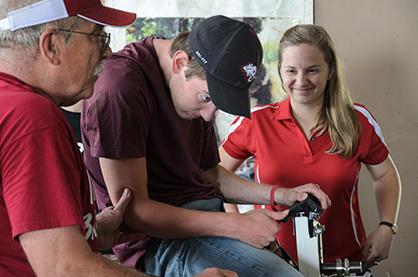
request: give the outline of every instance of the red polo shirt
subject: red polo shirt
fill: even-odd
[[[324,262],[335,262],[336,258],[348,258],[352,261],[359,261],[362,257],[362,246],[366,239],[366,235],[360,213],[358,198],[358,181],[361,164],[379,164],[387,158],[389,151],[382,136],[381,131],[376,121],[368,110],[363,106],[356,104],[355,108],[362,126],[362,132],[357,151],[353,157],[347,160],[336,154],[326,154],[325,150],[331,148],[331,142],[328,131],[319,136],[315,133],[308,142],[291,113],[290,100],[288,99],[280,103],[254,107],[251,116],[251,120],[241,117],[236,118],[231,125],[230,132],[225,139],[222,145],[227,153],[232,157],[238,159],[244,159],[254,155],[255,159],[254,169],[256,182],[282,186],[290,188],[308,183],[317,183],[331,199],[332,205],[318,221],[326,227],[323,236],[323,244]],[[292,221],[282,224],[282,229],[277,235],[280,243],[293,258],[297,261],[296,244]]]

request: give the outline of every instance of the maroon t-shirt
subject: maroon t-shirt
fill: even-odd
[[[111,204],[99,165],[98,157],[115,158],[129,158],[146,157],[148,174],[148,191],[150,199],[176,206],[180,206],[198,199],[209,199],[216,196],[214,185],[204,181],[203,171],[212,168],[220,162],[217,147],[216,138],[212,123],[205,122],[202,118],[190,120],[185,120],[178,116],[173,105],[170,93],[163,79],[151,37],[128,45],[105,62],[105,69],[99,76],[93,96],[84,102],[81,123],[85,161],[95,187],[97,201],[100,210]],[[124,256],[124,260],[130,259],[132,255]],[[135,259],[128,264],[135,266]]]

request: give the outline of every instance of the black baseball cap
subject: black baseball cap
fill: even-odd
[[[258,37],[251,27],[247,24],[221,15],[217,15],[206,19],[199,23],[190,33],[188,37],[188,46],[197,62],[205,69],[209,93],[213,103],[219,109],[231,114],[243,116],[250,118],[251,111],[249,89],[255,79],[262,62],[263,54],[262,46]]]

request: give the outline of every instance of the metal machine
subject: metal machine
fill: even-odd
[[[335,263],[323,263],[322,233],[326,228],[318,222],[317,219],[324,211],[321,207],[317,199],[311,196],[305,200],[297,203],[290,207],[288,216],[280,222],[286,222],[290,219],[293,218],[297,246],[298,260],[298,265],[291,261],[290,264],[297,268],[304,276],[309,277],[342,276],[359,276],[362,271],[362,263],[358,262],[350,263],[348,259],[340,260],[342,259],[337,259]],[[367,273],[362,277],[368,277],[371,273]]]

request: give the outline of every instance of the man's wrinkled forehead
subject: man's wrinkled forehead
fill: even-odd
[[[96,33],[102,33],[105,27],[105,26],[99,24],[95,24],[94,29],[93,27],[93,32]]]

